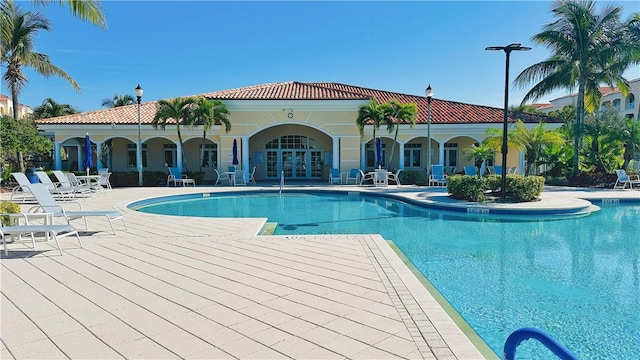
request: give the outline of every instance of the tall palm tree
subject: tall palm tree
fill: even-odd
[[[515,143],[519,144],[519,148],[524,148],[527,161],[527,165],[525,171],[526,176],[531,175],[533,170],[544,147],[556,145],[557,146],[564,144],[564,140],[560,133],[556,131],[547,131],[544,123],[537,124],[533,129],[529,130],[521,120],[518,120],[510,133],[510,138],[512,138]]]
[[[181,125],[189,127],[192,126],[192,121],[193,117],[192,112],[192,104],[196,104],[196,99],[191,97],[183,98],[178,97],[168,100],[159,100],[157,104],[156,112],[151,125],[156,129],[159,127],[164,130],[169,123],[175,123],[177,133],[181,147],[181,152],[177,155],[184,166],[185,171],[187,171],[187,165],[185,161],[183,153],[184,145],[181,134],[180,127]]]
[[[388,168],[392,168],[396,143],[398,135],[399,127],[401,123],[408,123],[412,129],[416,122],[418,113],[418,106],[414,103],[402,103],[392,98],[388,103],[383,104],[386,114],[387,122],[393,125],[390,132],[395,129],[394,140],[390,155],[390,160]]]
[[[48,55],[35,52],[35,38],[40,30],[50,31],[51,27],[47,19],[39,13],[24,11],[10,0],[4,0],[0,5],[0,25],[2,29],[0,36],[0,63],[6,67],[2,80],[9,89],[14,106],[13,111],[13,116],[16,120],[18,115],[19,94],[29,80],[23,71],[24,67],[31,68],[45,77],[54,76],[62,77],[70,83],[75,90],[79,91],[80,87],[65,71],[51,63]]]
[[[136,101],[133,96],[129,94],[123,95],[116,94],[111,98],[106,98],[102,100],[102,106],[105,107],[111,108],[129,105],[135,104],[137,102]]]
[[[32,0],[33,3],[43,5],[55,3],[62,5],[67,4],[73,15],[81,19],[92,23],[102,28],[106,29],[106,23],[105,18],[102,12],[102,8],[101,1],[97,0]]]
[[[204,151],[207,131],[214,125],[224,125],[226,134],[231,130],[231,124],[228,119],[229,113],[225,103],[218,99],[211,100],[211,101],[204,97],[200,97],[195,104],[195,108],[193,110],[193,120],[194,125],[203,125],[203,134],[200,158],[200,164],[199,171],[202,171],[202,165],[204,161]]]
[[[628,83],[622,74],[631,63],[633,49],[637,49],[640,44],[628,44],[628,28],[620,22],[621,7],[606,6],[600,14],[595,14],[595,1],[561,0],[555,2],[552,11],[556,18],[554,22],[545,26],[541,32],[533,36],[532,40],[538,44],[543,44],[551,49],[552,54],[548,59],[527,68],[516,77],[515,83],[523,87],[532,82],[539,81],[525,96],[522,103],[533,101],[557,89],[573,90],[577,85],[578,90],[577,105],[577,116],[574,146],[574,173],[578,172],[578,155],[581,144],[585,112],[592,112],[599,106],[601,95],[598,88],[601,83],[616,85],[624,92],[628,91]]]
[[[377,102],[375,98],[372,98],[368,104],[362,105],[359,108],[356,123],[360,131],[360,135],[364,135],[364,129],[366,125],[372,125],[373,129],[373,140],[375,144],[376,130],[380,128],[381,125],[386,124],[389,131],[392,132],[393,124],[386,115],[385,107],[381,104]],[[374,152],[374,164],[378,162],[376,150]]]
[[[72,105],[67,104],[63,104],[57,103],[54,99],[50,98],[46,98],[41,105],[37,106],[33,109],[32,118],[37,119],[49,118],[79,113]]]

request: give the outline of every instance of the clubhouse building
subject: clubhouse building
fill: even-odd
[[[433,98],[430,105],[431,125],[428,125],[428,103],[426,97],[329,82],[300,82],[292,81],[245,87],[197,95],[223,101],[229,110],[230,131],[226,133],[224,127],[217,125],[207,131],[204,143],[202,126],[180,128],[184,146],[182,150],[174,123],[168,123],[165,130],[151,126],[158,102],[142,102],[140,106],[140,130],[143,171],[164,171],[167,167],[179,167],[183,171],[197,171],[200,167],[201,151],[205,152],[203,166],[205,182],[215,180],[214,168],[224,172],[233,162],[233,142],[237,144],[238,167],[250,172],[255,165],[255,180],[277,180],[283,170],[286,179],[315,180],[327,179],[331,168],[347,171],[352,168],[366,170],[375,168],[373,132],[372,126],[366,126],[362,136],[356,124],[359,107],[374,98],[381,103],[394,99],[404,103],[413,102],[419,107],[416,126],[400,125],[396,144],[393,133],[389,133],[385,126],[375,131],[382,140],[383,152],[383,167],[390,169],[416,170],[425,173],[429,156],[431,164],[443,164],[447,173],[461,172],[464,166],[474,163],[463,151],[486,138],[488,128],[502,129],[504,109]],[[38,127],[54,140],[54,169],[75,170],[83,163],[85,134],[89,134],[93,149],[93,164],[97,169],[106,168],[115,172],[137,171],[136,146],[138,139],[138,105],[136,104],[35,121]],[[562,125],[560,120],[541,115],[509,111],[507,120],[512,124],[518,119],[532,127],[544,121],[551,130]],[[524,154],[512,147],[508,153],[508,167],[517,166],[520,173],[524,168]],[[494,165],[500,165],[500,156],[496,153]],[[180,152],[184,151],[184,162],[178,161]],[[429,129],[431,146],[427,143]]]

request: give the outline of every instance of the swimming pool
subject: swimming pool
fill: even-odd
[[[137,203],[133,207],[140,211],[163,214],[226,217],[266,217],[279,224],[274,234],[379,233],[386,239],[392,240],[404,254],[429,280],[498,355],[508,334],[517,328],[531,326],[545,330],[581,358],[635,358],[640,351],[640,313],[640,235],[640,204],[600,205],[602,210],[586,217],[552,221],[502,221],[492,218],[478,218],[426,209],[377,196],[329,193],[287,193],[280,196],[276,194],[222,194],[210,197],[194,196],[173,197],[161,204]],[[524,358],[550,358],[549,352],[532,342],[526,342],[518,348],[518,356]]]

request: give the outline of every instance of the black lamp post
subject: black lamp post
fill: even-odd
[[[138,84],[136,88],[134,89],[137,100],[138,108],[138,138],[136,150],[136,159],[138,174],[139,186],[143,186],[142,158],[141,129],[141,115],[140,111],[141,107],[141,100],[143,93],[143,88]]]
[[[505,52],[506,56],[505,84],[504,107],[502,146],[502,171],[501,178],[502,182],[501,197],[501,201],[506,201],[506,184],[507,162],[508,140],[507,136],[508,126],[508,105],[509,65],[510,53],[513,51],[527,51],[532,49],[529,47],[524,47],[519,43],[513,43],[506,46],[494,46],[488,47],[484,50],[500,50]]]
[[[433,95],[433,91],[429,83],[425,91],[427,99],[427,135],[428,139],[427,144],[427,176],[430,176],[431,168],[431,133],[430,129],[431,125],[431,104]]]

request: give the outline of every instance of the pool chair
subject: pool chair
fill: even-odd
[[[365,174],[362,170],[358,169],[360,175],[360,179],[359,184],[361,186],[366,183],[364,182],[371,181],[373,184],[374,178],[374,174],[373,172],[369,172]]]
[[[256,184],[256,181],[254,177],[256,169],[256,166],[253,166],[251,173],[250,172],[248,182],[251,183]]]
[[[504,167],[500,166],[493,166],[494,172],[494,174],[498,175],[502,175],[502,168]]]
[[[613,189],[626,189],[628,184],[628,190],[633,189],[633,186],[640,187],[640,175],[628,175],[624,169],[615,170],[617,177],[617,179],[614,185]]]
[[[73,189],[67,188],[61,184],[53,182],[47,173],[43,171],[35,171],[34,173],[38,178],[42,184],[44,184],[47,190],[53,195],[59,198],[67,198],[67,199],[75,197],[75,193]]]
[[[393,173],[389,172],[387,176],[388,176],[388,181],[394,181],[399,187],[401,184],[399,179],[399,175],[402,170],[400,169]]]
[[[442,165],[432,165],[432,169],[431,174],[429,177],[429,186],[443,186],[447,184],[446,174],[444,172],[444,166]]]
[[[10,197],[10,201],[19,201],[13,197],[17,197],[22,194],[21,202],[25,202],[31,200],[33,200],[32,195],[29,189],[31,183],[25,174],[20,172],[11,173],[11,174],[18,184],[18,185],[13,188]],[[30,199],[27,199],[27,195],[29,195]]]
[[[342,178],[339,169],[332,168],[330,171],[329,176],[329,184],[341,184]]]
[[[472,176],[477,176],[478,174],[478,169],[474,166],[464,166],[465,175]]]
[[[121,219],[126,230],[128,230],[122,213],[114,210],[82,210],[82,205],[78,202],[66,202],[64,203],[76,203],[80,210],[72,211],[68,211],[55,201],[51,193],[46,188],[44,184],[30,184],[29,189],[39,205],[30,208],[28,212],[38,212],[51,213],[55,217],[63,217],[69,225],[70,221],[76,219],[83,219],[85,223],[85,228],[88,228],[87,217],[103,217],[107,219],[114,235],[115,235],[115,230],[112,221],[114,220]]]
[[[236,170],[234,175],[233,184],[234,186],[243,185],[241,186],[246,186],[245,170]]]
[[[177,167],[168,167],[168,171],[169,171],[167,179],[167,186],[172,183],[174,187],[180,185],[182,186],[191,185],[195,186],[195,180],[190,178],[186,175],[181,174],[181,173]]]
[[[57,180],[60,189],[67,189],[72,191],[77,194],[91,194],[91,188],[87,185],[79,183],[77,179],[73,173],[68,173],[72,175],[70,176],[59,170],[52,170],[53,173]]]
[[[28,224],[28,220],[25,220],[25,225],[16,225],[4,226],[0,220],[0,236],[3,246],[5,256],[8,256],[8,252],[6,240],[6,236],[21,236],[26,234],[30,234],[33,250],[36,246],[34,234],[43,233],[47,236],[47,239],[52,238],[56,244],[61,256],[63,253],[57,238],[60,238],[75,235],[79,243],[81,248],[84,248],[77,231],[73,226],[68,224],[64,225],[59,225],[47,224],[43,225],[39,224]],[[24,214],[24,218],[26,219],[28,214]]]
[[[358,185],[360,182],[360,178],[361,170],[357,168],[353,168],[355,169],[350,169],[349,173],[348,173],[346,178],[345,183],[349,185],[352,180],[354,185]]]
[[[218,183],[223,184],[221,183],[225,181],[229,184],[231,184],[231,178],[228,172],[227,174],[226,172],[221,174],[217,169],[214,169],[215,174],[216,176],[216,180],[214,184],[214,186],[218,185]]]

